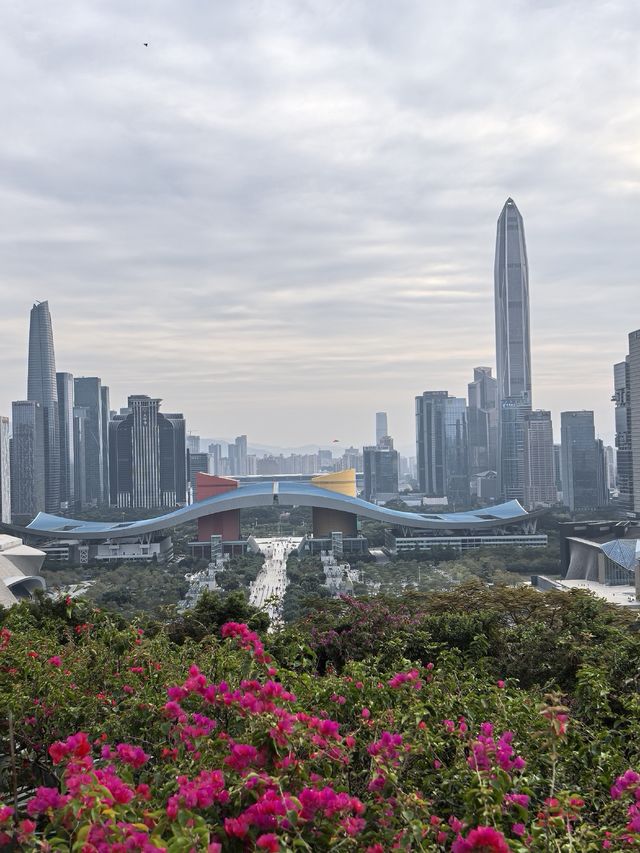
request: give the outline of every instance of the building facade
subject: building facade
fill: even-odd
[[[397,495],[399,483],[399,465],[398,452],[394,449],[392,440],[387,437],[387,446],[383,447],[377,446],[367,446],[363,448],[364,486],[364,498],[369,501],[388,500]]]
[[[387,412],[376,412],[376,445],[379,445],[382,438],[389,435],[388,429]]]
[[[492,375],[491,367],[475,367],[473,382],[468,384],[468,401],[467,420],[469,455],[469,466],[471,474],[497,470],[497,446],[498,424],[497,381]]]
[[[524,504],[525,498],[524,425],[525,418],[531,413],[532,409],[524,396],[504,398],[500,400],[498,470],[498,482],[499,494],[506,500],[516,499]]]
[[[27,399],[39,403],[42,409],[44,436],[44,466],[45,509],[50,512],[57,512],[60,508],[60,454],[58,404],[54,346],[52,325],[48,302],[44,301],[33,305],[30,316],[27,395]]]
[[[563,496],[563,502],[572,511],[594,510],[602,505],[603,496],[602,492],[604,460],[604,453],[599,453],[595,435],[594,415],[592,410],[561,412],[561,449]]]
[[[452,505],[466,504],[469,499],[469,477],[467,423],[466,418],[467,409],[465,398],[450,397],[447,391],[428,391],[415,398],[416,410],[416,449],[419,490],[429,497],[447,497]]]
[[[427,391],[415,398],[416,410],[416,453],[419,490],[425,495],[443,498],[446,494],[446,449],[445,410],[448,391]]]
[[[529,271],[523,219],[513,199],[508,198],[498,219],[494,271],[494,287],[498,410],[498,442],[497,465],[499,489],[504,498],[524,499],[524,447],[522,439],[522,422],[525,415],[531,411],[532,398],[529,305]]]
[[[634,491],[631,417],[631,389],[629,356],[625,360],[614,365],[614,393],[613,400],[615,404],[615,439],[617,468],[616,483],[618,491],[617,503],[624,510],[630,513],[634,512]]]
[[[75,507],[75,469],[74,446],[74,379],[72,374],[64,372],[56,372],[58,403],[60,459],[60,499],[62,508]]]
[[[100,392],[101,396],[102,445],[102,452],[101,456],[103,483],[103,492],[102,501],[105,505],[109,505],[110,497],[109,466],[109,451],[108,447],[109,433],[110,409],[110,396],[109,387],[101,384]]]
[[[86,409],[86,415],[84,427],[85,439],[85,474],[86,480],[82,491],[85,496],[83,504],[94,506],[104,503],[104,485],[105,481],[104,464],[104,448],[101,380],[97,377],[80,377],[74,379],[74,397],[75,405]]]
[[[38,513],[46,509],[45,474],[45,431],[43,407],[38,401],[15,401],[12,405],[12,417],[13,435],[11,441],[11,498],[12,516],[14,520],[32,519]]]
[[[640,484],[640,329],[629,333],[629,357],[628,355],[630,399],[629,403],[630,413],[631,443],[632,473],[633,484]],[[637,518],[640,514],[640,487],[634,487],[633,492],[632,511]]]
[[[128,410],[110,420],[110,468],[111,504],[119,507],[144,508],[169,507],[184,503],[186,499],[186,432],[184,417],[178,414],[163,415],[159,410],[161,400],[143,395],[133,395],[128,398]]]
[[[524,495],[526,509],[534,509],[538,507],[548,507],[554,505],[557,500],[557,495],[555,479],[553,433],[551,412],[543,410],[536,410],[526,414],[523,423],[524,463],[524,482],[525,486]]]
[[[5,523],[10,523],[11,519],[11,495],[10,440],[10,431],[9,418],[5,416],[0,416],[0,522]]]
[[[451,506],[467,506],[470,498],[470,484],[468,458],[467,406],[465,398],[447,397],[445,404],[445,492]]]

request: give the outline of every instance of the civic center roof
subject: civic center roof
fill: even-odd
[[[427,530],[486,529],[523,521],[539,513],[528,514],[516,500],[478,510],[454,513],[430,513],[426,514],[396,510],[384,507],[310,483],[280,481],[243,484],[229,491],[150,519],[125,522],[100,522],[77,520],[40,512],[24,530],[32,534],[42,534],[52,538],[78,538],[88,540],[123,538],[160,531],[209,515],[231,510],[273,505],[288,506],[309,506],[347,512],[394,526]]]

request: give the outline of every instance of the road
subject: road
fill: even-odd
[[[262,569],[250,589],[250,602],[253,606],[266,609],[272,621],[280,617],[281,605],[287,583],[286,570],[287,556],[300,544],[301,538],[285,537],[278,537],[256,540],[265,559]]]

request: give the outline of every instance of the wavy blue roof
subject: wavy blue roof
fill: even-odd
[[[291,506],[310,506],[348,512],[395,526],[429,530],[481,529],[520,522],[539,513],[528,514],[517,500],[479,510],[454,513],[424,513],[407,512],[381,507],[358,498],[345,496],[310,483],[282,481],[250,483],[204,500],[149,519],[129,522],[100,522],[77,520],[40,512],[25,529],[33,534],[41,533],[53,538],[114,539],[160,531],[209,515],[230,510],[272,505]]]

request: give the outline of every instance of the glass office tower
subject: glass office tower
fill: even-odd
[[[522,423],[524,416],[530,412],[532,403],[529,304],[529,272],[523,219],[513,199],[508,198],[498,219],[494,270],[495,306],[496,357],[498,392],[498,470],[499,490],[503,498],[514,498],[524,501],[524,447],[522,438]]]
[[[44,466],[45,509],[50,512],[57,512],[60,508],[60,457],[58,403],[53,335],[48,301],[33,304],[30,316],[27,399],[41,404],[44,430]]]

